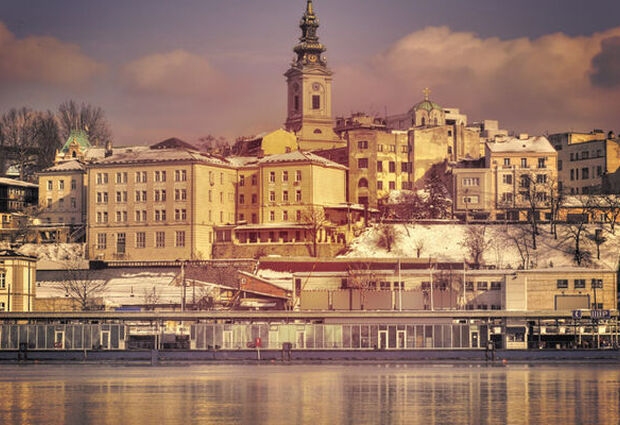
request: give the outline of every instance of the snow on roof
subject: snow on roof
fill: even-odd
[[[248,157],[239,156],[235,156],[233,157],[229,157],[225,158],[234,166],[237,167],[256,166],[258,163],[258,159],[259,158],[250,156]]]
[[[521,139],[513,137],[499,138],[494,141],[486,142],[486,145],[492,153],[527,153],[525,152],[534,153],[555,153],[555,150],[546,137],[542,136],[532,137],[525,139]]]
[[[2,177],[0,177],[0,184],[9,186],[28,187],[35,188],[39,186],[37,184],[29,183],[24,181],[13,179]]]
[[[593,207],[602,208],[615,206],[616,209],[620,201],[620,195],[611,194],[607,195],[569,195],[565,196],[561,205],[563,207],[574,207],[578,208],[585,207]]]
[[[72,158],[71,160],[60,162],[48,168],[44,169],[41,173],[55,172],[78,171],[84,170],[85,168],[84,164],[78,160]]]
[[[230,162],[221,157],[202,152],[188,150],[174,149],[160,149],[150,150],[152,149],[138,150],[128,149],[123,152],[118,153],[115,151],[113,155],[99,160],[94,163],[98,165],[117,164],[140,163],[154,163],[176,161],[194,161],[210,163],[219,165],[230,166]]]
[[[309,162],[321,164],[321,165],[335,168],[346,169],[346,167],[330,160],[310,152],[300,151],[295,151],[267,156],[259,160],[259,164],[281,163],[290,162]]]

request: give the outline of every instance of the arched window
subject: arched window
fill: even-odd
[[[313,133],[316,134],[322,134],[322,131],[319,129],[315,129]]]
[[[438,122],[437,118],[434,118],[434,125],[437,126]]]
[[[426,121],[425,117],[422,117],[422,121],[421,122],[422,126],[425,126],[426,125]]]
[[[76,155],[77,157],[76,151],[72,151],[72,157],[75,158],[76,158]]]
[[[368,188],[368,180],[365,178],[361,178],[358,183],[358,188]]]

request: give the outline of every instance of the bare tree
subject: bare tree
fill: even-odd
[[[221,136],[217,137],[210,134],[205,136],[198,139],[200,143],[199,146],[201,150],[211,153],[226,156],[230,155],[231,151],[231,147],[230,143],[226,138]]]
[[[571,215],[566,225],[568,238],[574,240],[574,261],[580,266],[589,260],[591,255],[590,252],[584,249],[582,243],[592,211],[594,206],[592,197],[588,196],[575,197],[580,204],[580,213]]]
[[[66,296],[75,302],[84,311],[88,310],[99,309],[100,305],[97,304],[97,298],[105,293],[109,282],[105,279],[98,279],[92,270],[83,268],[79,259],[77,258],[66,259],[63,265],[64,271],[63,280],[57,284],[58,288],[64,291]]]
[[[155,286],[153,286],[151,290],[149,290],[145,288],[144,291],[143,300],[148,309],[154,310],[156,306],[157,305],[161,302],[161,298]]]
[[[371,268],[369,263],[362,263],[356,264],[354,263],[347,268],[347,288],[359,290],[360,294],[360,300],[361,308],[363,311],[366,301],[366,297],[369,291],[373,291],[377,289],[377,275]]]
[[[529,269],[532,265],[532,254],[533,248],[531,244],[530,231],[528,227],[523,225],[513,225],[511,226],[506,226],[503,228],[501,233],[503,236],[504,241],[516,248],[519,254],[521,260],[520,269]]]
[[[307,206],[302,213],[302,222],[307,225],[309,234],[312,239],[312,257],[318,257],[318,239],[322,232],[327,226],[329,222],[326,217],[325,212],[323,207],[315,206]]]
[[[551,208],[551,204],[550,200],[552,192],[557,185],[551,180],[547,173],[536,173],[520,174],[519,190],[526,206],[528,214],[528,222],[530,226],[530,232],[532,240],[532,249],[537,250],[537,237],[539,234],[539,226],[540,214],[544,209]]]
[[[557,224],[559,220],[559,214],[564,204],[566,199],[563,190],[560,190],[557,181],[554,179],[549,179],[547,186],[548,199],[550,208],[550,232],[554,235],[554,239],[557,239]]]
[[[60,136],[58,123],[54,115],[49,111],[45,112],[41,112],[37,114],[34,123],[34,136],[38,151],[36,169],[41,170],[51,166],[54,162],[56,151],[62,147]]]
[[[607,241],[607,239],[604,235],[603,233],[603,229],[596,229],[594,234],[592,237],[592,239],[595,244],[597,248],[597,260],[600,260],[600,246]]]
[[[379,246],[385,248],[390,253],[397,239],[397,233],[393,225],[385,222],[382,222],[377,224],[376,228],[378,233],[378,242]]]
[[[609,225],[611,233],[615,235],[615,226],[616,222],[620,217],[620,196],[613,194],[604,194],[597,198],[598,199],[597,206],[600,209]]]
[[[468,226],[465,233],[465,239],[461,242],[461,246],[467,250],[468,252],[474,268],[479,268],[483,260],[483,255],[489,246],[490,242],[486,235],[487,226]]]
[[[424,248],[424,239],[419,239],[414,242],[414,247],[416,250],[416,255],[419,259]]]
[[[2,133],[1,138],[6,151],[11,153],[5,157],[12,158],[19,167],[20,175],[20,179],[24,180],[27,175],[31,175],[33,170],[33,166],[36,161],[36,153],[35,122],[36,116],[35,112],[28,108],[23,107],[18,109],[14,108],[10,110],[2,116]]]
[[[63,140],[67,140],[73,130],[80,130],[85,131],[91,144],[95,146],[102,146],[111,139],[111,133],[103,111],[100,107],[96,107],[82,102],[79,106],[74,100],[67,100],[59,106],[57,115],[60,126],[60,135]]]

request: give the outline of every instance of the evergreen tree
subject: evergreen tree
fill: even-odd
[[[447,218],[450,216],[450,211],[452,203],[449,192],[437,169],[433,168],[429,177],[425,184],[424,188],[427,193],[426,206],[428,218],[438,219]]]

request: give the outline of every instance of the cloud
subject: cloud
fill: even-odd
[[[620,86],[620,36],[605,38],[602,42],[602,51],[593,58],[592,63],[594,70],[591,76],[591,80],[593,84],[603,87],[615,87]]]
[[[144,56],[125,65],[122,70],[122,77],[127,89],[134,92],[145,94],[161,95],[177,97],[191,97],[204,98],[220,94],[225,83],[223,76],[218,73],[205,58],[180,49],[169,52]]]
[[[595,126],[619,125],[617,113],[620,108],[620,91],[608,89],[617,86],[620,79],[618,72],[620,43],[620,27],[588,36],[572,37],[559,33],[547,35],[536,39],[521,38],[508,40],[496,38],[481,38],[472,33],[451,31],[448,27],[430,27],[406,36],[362,66],[345,66],[336,70],[335,83],[345,99],[359,105],[373,104],[383,113],[382,105],[388,105],[391,114],[405,111],[422,97],[421,90],[425,87],[431,87],[433,100],[447,107],[457,107],[474,119],[499,119],[504,126],[514,129],[536,132],[574,129],[590,129]]]
[[[72,86],[83,84],[104,70],[106,67],[81,52],[79,46],[69,43],[65,43],[53,37],[30,36],[22,39],[17,39],[1,21],[0,23],[0,87],[16,82],[37,83],[44,83],[53,85]]]

